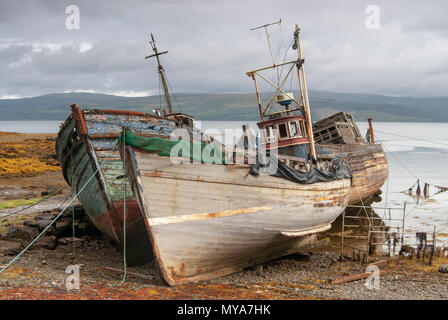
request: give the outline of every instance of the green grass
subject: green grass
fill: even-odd
[[[30,199],[23,199],[5,200],[1,202],[0,203],[0,210],[5,209],[18,207],[23,206],[31,205],[36,203],[40,200],[42,199],[38,198],[32,198]]]

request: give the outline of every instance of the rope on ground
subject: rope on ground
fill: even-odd
[[[44,198],[33,204],[18,210],[9,214],[1,216],[0,218],[6,218],[24,211],[41,203],[47,200],[60,192],[66,188],[65,187],[58,189],[58,190]]]
[[[52,220],[50,224],[48,224],[46,228],[34,239],[15,257],[5,266],[0,270],[0,274],[10,266],[21,256],[47,231],[75,200],[78,196],[90,182],[95,176],[100,169],[108,158],[112,152],[112,150],[108,155],[102,162],[92,175],[83,186],[80,190],[71,200],[59,214]]]

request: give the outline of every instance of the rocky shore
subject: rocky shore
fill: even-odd
[[[345,260],[339,262],[338,238],[332,238],[329,244],[301,254],[296,254],[269,262],[238,273],[210,281],[167,288],[161,281],[155,263],[151,262],[141,266],[127,267],[126,282],[119,286],[123,278],[123,250],[97,231],[84,214],[81,206],[77,205],[68,209],[48,231],[16,261],[0,275],[0,299],[264,299],[448,299],[448,274],[439,272],[439,265],[448,262],[447,257],[435,257],[431,266],[421,260],[400,257],[392,259],[379,258],[378,266],[381,272],[379,289],[368,289],[365,279],[336,285],[331,282],[336,279],[365,272],[366,266],[357,261]],[[27,215],[21,223],[11,224],[4,233],[0,234],[0,266],[5,266],[55,218],[57,211],[46,211]],[[80,272],[80,289],[67,289],[66,282],[69,275],[66,271],[68,266],[78,265]],[[73,239],[73,211],[75,215],[75,236]]]

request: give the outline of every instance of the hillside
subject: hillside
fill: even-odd
[[[335,112],[344,111],[353,114],[357,120],[364,120],[369,117],[373,118],[377,121],[411,121],[448,122],[448,97],[393,97],[381,95],[365,94],[337,93],[318,91],[309,92],[313,120],[318,120]],[[152,113],[152,109],[160,106],[161,96],[137,97],[124,97],[104,94],[82,93],[55,93],[36,97],[16,99],[0,99],[0,120],[64,120],[70,112],[70,104],[76,103],[85,108],[100,108],[133,110]],[[183,93],[174,95],[175,111],[191,114],[202,120],[239,120],[246,121],[258,119],[258,109],[256,105],[256,98],[254,94],[196,94]],[[263,96],[263,100],[268,100],[269,96]]]

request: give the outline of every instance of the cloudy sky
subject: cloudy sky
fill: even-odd
[[[271,63],[264,30],[250,31],[253,27],[282,19],[281,25],[270,28],[277,62],[297,54],[289,48],[295,23],[300,24],[309,89],[339,92],[374,93],[393,95],[446,96],[448,80],[448,0],[398,0],[392,1],[364,0],[307,0],[251,1],[235,0],[213,1],[209,0],[87,1],[80,0],[40,1],[24,0],[18,1],[0,0],[0,98],[25,97],[57,92],[84,91],[133,96],[159,94],[159,82],[154,60],[145,60],[144,56],[152,53],[149,46],[150,31],[155,35],[159,49],[169,51],[162,59],[171,86],[175,92],[199,92],[220,93],[253,92],[253,84],[244,72]],[[65,9],[70,5],[77,5],[80,12],[79,29],[66,28],[67,17],[72,22]],[[366,28],[366,19],[372,25],[373,12],[366,9],[370,4],[379,8],[379,29]]]

